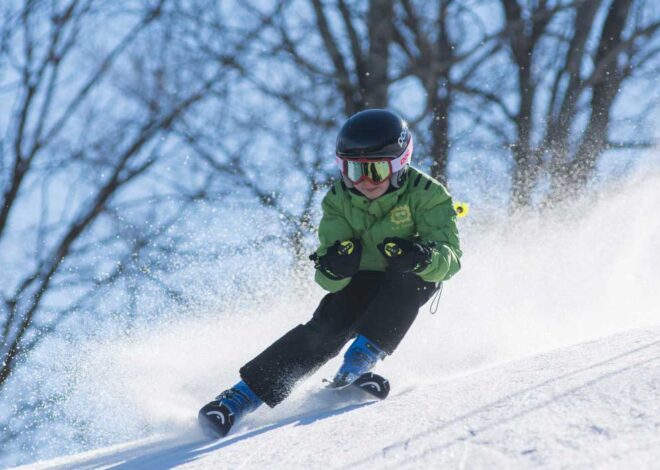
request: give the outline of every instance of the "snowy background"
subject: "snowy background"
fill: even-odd
[[[294,296],[290,290],[253,307],[207,312],[166,324],[139,328],[130,335],[109,335],[71,347],[52,350],[51,373],[68,381],[52,380],[53,386],[70,386],[58,425],[40,440],[41,445],[72,451],[80,445],[73,436],[81,436],[89,448],[149,437],[120,447],[45,463],[43,467],[163,468],[178,465],[203,468],[211,466],[256,468],[302,466],[313,468],[359,466],[374,467],[508,468],[529,466],[579,468],[596,464],[602,468],[654,468],[658,453],[660,373],[660,332],[658,328],[660,219],[649,216],[660,201],[660,177],[643,176],[588,209],[578,206],[579,220],[530,220],[518,222],[515,238],[507,227],[485,234],[465,226],[465,271],[445,289],[438,313],[430,315],[426,306],[398,351],[378,368],[392,380],[393,392],[385,402],[366,405],[326,401],[319,395],[320,379],[333,373],[338,364],[330,363],[296,390],[290,399],[274,410],[263,408],[245,420],[230,437],[215,444],[201,440],[194,419],[200,404],[237,379],[237,368],[294,324],[305,321],[322,293],[310,283],[308,296]],[[627,224],[612,224],[612,214],[622,214]],[[631,232],[639,235],[621,245]],[[62,446],[67,442],[77,442],[70,449]],[[557,233],[558,226],[572,228]]]
[[[654,1],[595,1],[596,9],[580,72],[586,82],[598,68],[599,32],[613,6],[629,8],[621,38],[627,44],[614,62],[631,73],[621,84],[610,107],[609,140],[584,188],[556,195],[552,148],[542,150],[549,95],[581,2],[546,2],[553,19],[534,54],[533,76],[537,78],[531,145],[540,151],[539,176],[528,201],[516,206],[516,150],[521,142],[514,117],[522,101],[517,90],[518,70],[508,38],[519,30],[505,25],[504,1],[393,2],[393,23],[402,36],[392,42],[385,102],[378,94],[379,82],[364,81],[348,25],[352,23],[366,58],[373,24],[367,8],[380,2],[235,2],[161,0],[20,2],[11,0],[0,4],[0,193],[7,218],[0,221],[0,311],[3,361],[0,376],[0,466],[163,468],[177,466],[437,467],[462,468],[560,467],[651,468],[658,464],[660,323],[660,152],[657,146],[660,11]],[[339,364],[331,362],[298,387],[290,399],[275,410],[261,409],[244,421],[225,442],[201,442],[194,422],[199,407],[238,379],[238,368],[287,330],[307,320],[325,292],[313,283],[313,270],[305,256],[314,249],[320,198],[336,173],[332,157],[335,133],[348,114],[371,103],[393,107],[408,119],[416,136],[415,166],[433,172],[439,116],[449,121],[444,177],[455,199],[470,203],[470,215],[460,220],[463,271],[447,283],[436,315],[425,306],[399,350],[378,368],[393,384],[392,396],[380,404],[331,403],[314,393]],[[437,40],[433,17],[441,9],[452,22],[446,31],[458,54],[477,51],[451,66],[449,76],[430,77],[414,58],[415,30]],[[567,128],[571,159],[588,128],[594,89],[584,85]],[[348,70],[349,91],[321,33],[320,11],[325,13]],[[538,2],[518,2],[523,25],[541,20]],[[428,86],[435,80],[437,97],[452,96],[452,105],[437,116]],[[556,82],[558,90],[569,89],[568,77]],[[419,29],[413,29],[411,12],[418,13]],[[17,339],[27,314],[26,334]],[[104,187],[115,191],[103,201]]]

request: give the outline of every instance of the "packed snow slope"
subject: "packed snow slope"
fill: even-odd
[[[38,464],[34,468],[350,468],[637,468],[660,468],[660,326],[636,330],[455,376],[415,383],[393,381],[393,394],[385,401],[343,402],[312,392],[284,413],[262,408],[247,422],[225,439],[213,442],[203,441],[193,428],[185,432]]]
[[[180,465],[212,468],[394,466],[449,468],[509,468],[518,466],[660,468],[660,242],[660,174],[646,173],[601,191],[598,198],[579,200],[552,213],[486,220],[492,212],[474,203],[469,218],[462,221],[463,270],[446,284],[437,314],[431,316],[425,306],[395,354],[376,369],[392,381],[393,395],[382,403],[330,403],[318,395],[322,378],[333,375],[341,358],[334,359],[298,387],[286,402],[272,410],[263,407],[246,419],[225,441],[200,443],[194,422],[198,408],[238,380],[238,368],[289,329],[309,319],[323,293],[312,281],[311,265],[297,283],[274,275],[263,299],[231,308],[209,309],[114,335],[103,329],[94,340],[48,350],[47,384],[63,397],[45,417],[49,424],[31,442],[31,461],[43,459],[45,468],[56,464],[46,458],[89,450],[93,453],[58,461],[68,467],[167,468]]]

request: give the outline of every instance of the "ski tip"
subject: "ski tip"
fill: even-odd
[[[203,407],[198,414],[198,421],[204,435],[213,440],[225,437],[229,432],[234,422],[234,414],[224,405],[219,404],[216,402],[211,402]]]
[[[339,391],[347,389],[358,389],[377,399],[382,400],[388,396],[390,391],[390,384],[388,380],[382,376],[369,372],[360,376],[352,382],[338,383],[334,380],[322,379],[322,383],[325,385],[325,389],[335,391]]]
[[[366,373],[359,377],[353,384],[353,385],[358,387],[365,392],[372,396],[381,400],[385,399],[389,395],[390,389],[390,384],[388,380],[378,374],[370,373]]]

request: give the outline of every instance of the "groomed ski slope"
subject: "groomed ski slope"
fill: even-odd
[[[426,305],[395,353],[380,364],[376,371],[390,378],[394,392],[386,402],[362,404],[330,403],[319,395],[322,378],[332,376],[341,361],[337,357],[296,388],[289,399],[275,409],[260,408],[222,442],[202,443],[194,420],[199,407],[238,380],[238,368],[291,328],[308,320],[324,293],[312,280],[312,266],[297,279],[282,277],[277,265],[267,277],[259,265],[249,269],[259,274],[260,284],[220,305],[200,303],[200,308],[134,326],[129,333],[98,327],[95,337],[73,344],[63,341],[46,350],[47,363],[34,372],[50,392],[63,397],[28,442],[32,455],[6,463],[39,461],[31,467],[98,468],[340,468],[344,467],[517,468],[660,468],[660,288],[660,217],[660,173],[643,171],[594,198],[589,196],[551,214],[516,216],[500,224],[478,222],[488,208],[476,206],[462,228],[463,270],[446,284],[437,314],[431,316]],[[191,282],[191,297],[217,296],[204,282]],[[227,281],[246,286],[241,277]],[[203,279],[207,272],[202,266],[197,277]]]
[[[263,408],[223,441],[209,442],[201,441],[192,421],[187,431],[34,464],[31,468],[364,468],[650,468],[660,468],[660,326],[637,329],[456,375],[399,385],[393,379],[393,392],[385,402],[343,403],[328,401],[319,393],[313,393],[315,385],[305,387],[306,398],[294,398],[295,406],[272,410]]]

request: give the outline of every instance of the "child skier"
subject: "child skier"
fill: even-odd
[[[319,228],[320,246],[311,259],[315,261],[315,280],[329,292],[322,300],[308,323],[296,326],[240,369],[241,381],[201,409],[199,420],[206,432],[219,437],[227,434],[234,423],[264,403],[273,408],[286,398],[297,381],[310,374],[336,355],[351,338],[355,338],[344,356],[344,360],[331,385],[335,387],[346,386],[374,367],[378,361],[393,353],[414,321],[420,307],[428,301],[443,280],[447,280],[459,270],[461,253],[453,204],[447,190],[438,182],[410,165],[414,141],[405,121],[390,110],[372,109],[357,113],[345,122],[339,133],[336,144],[336,161],[343,177],[333,185],[322,202],[323,215]]]

